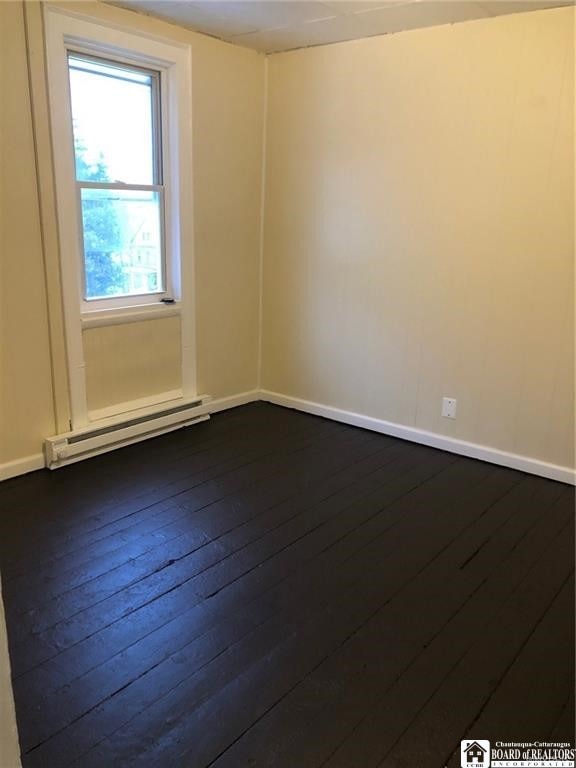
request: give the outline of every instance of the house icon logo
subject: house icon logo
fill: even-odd
[[[491,762],[490,757],[490,742],[487,740],[465,740],[461,742],[461,764],[462,768],[489,768]]]

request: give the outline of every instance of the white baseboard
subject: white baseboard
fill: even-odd
[[[355,426],[367,429],[468,457],[477,459],[569,484],[576,485],[576,470],[566,467],[552,464],[528,457],[422,430],[344,410],[261,389],[260,399],[278,405],[296,409]]]
[[[256,389],[239,394],[212,400],[207,407],[210,414],[258,401],[262,399],[260,391]]]
[[[515,454],[399,424],[269,391],[253,389],[239,394],[213,400],[208,403],[208,413],[214,413],[261,400],[282,406],[296,409],[309,413],[443,450],[566,483],[576,485],[576,471],[571,468],[552,464],[528,457]],[[42,452],[0,465],[0,481],[46,467]]]
[[[0,481],[4,480],[34,471],[45,467],[45,458],[42,452],[1,464],[0,465]]]

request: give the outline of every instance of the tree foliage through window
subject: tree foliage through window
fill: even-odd
[[[125,291],[125,278],[124,271],[118,259],[118,252],[121,242],[121,224],[117,208],[110,199],[102,199],[102,195],[90,197],[90,190],[83,190],[82,201],[82,218],[84,243],[85,283],[86,295],[92,297],[114,295]],[[103,158],[99,157],[96,162],[91,162],[87,155],[86,149],[80,139],[75,138],[76,177],[86,181],[103,182],[110,182],[107,168]]]

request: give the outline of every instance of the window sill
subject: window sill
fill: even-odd
[[[123,309],[112,309],[96,310],[83,313],[81,317],[82,329],[106,326],[132,323],[154,319],[160,319],[175,316],[179,316],[181,312],[181,305],[179,301],[173,304],[145,305],[130,307]]]

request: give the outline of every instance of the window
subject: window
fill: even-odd
[[[45,3],[44,8],[47,69],[58,224],[61,279],[72,423],[75,430],[91,421],[87,403],[83,329],[178,315],[182,366],[182,397],[196,396],[191,135],[192,137],[191,52],[189,45],[135,31],[90,15],[79,9],[70,10]]]
[[[58,212],[60,226],[65,303],[75,301],[81,316],[89,322],[92,312],[116,312],[134,307],[163,307],[162,299],[174,299],[180,306],[185,298],[184,271],[192,282],[190,115],[190,47],[167,41],[149,38],[53,7],[46,6],[47,55]],[[144,280],[134,280],[138,254],[147,268]]]
[[[163,226],[164,192],[162,172],[160,97],[160,73],[68,51],[68,63],[75,162],[75,176],[79,205],[81,210],[82,276],[83,300],[89,302],[115,297],[166,293],[167,283]],[[149,242],[150,279],[146,282],[130,279],[135,265],[143,260],[139,242],[143,230]]]

